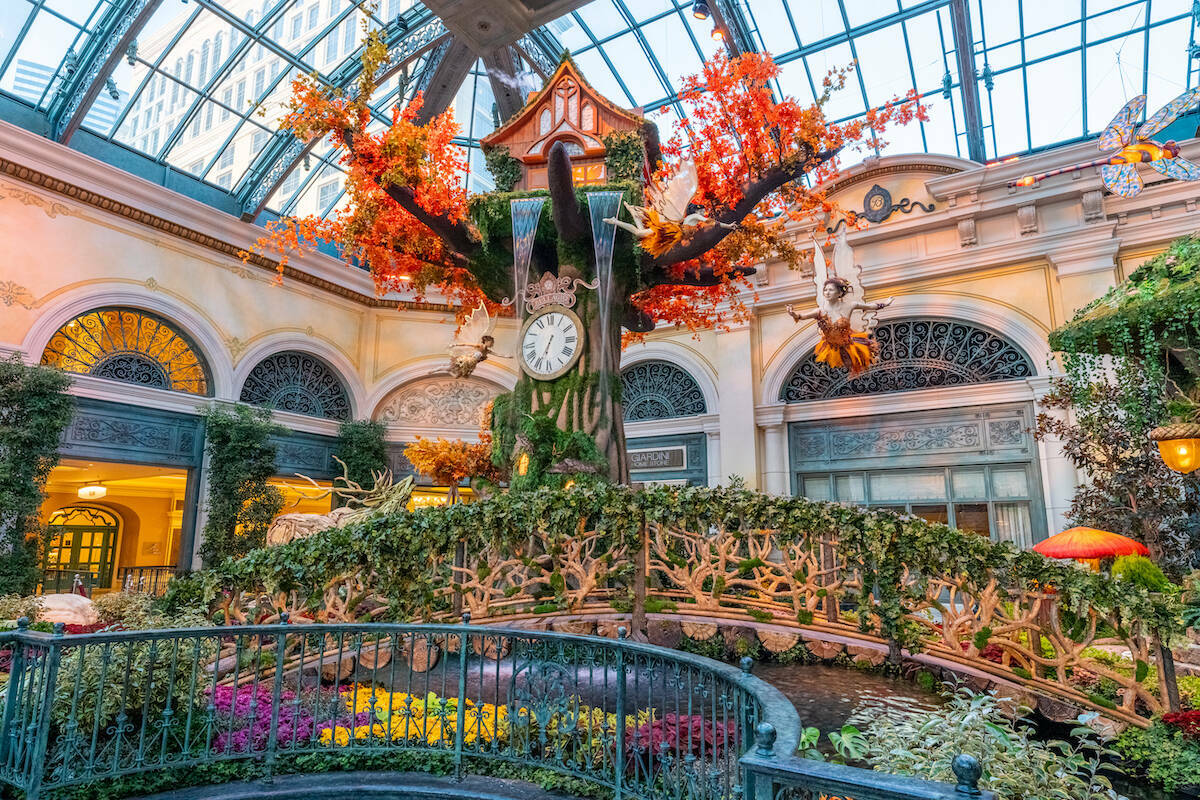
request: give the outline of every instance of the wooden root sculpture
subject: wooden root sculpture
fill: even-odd
[[[267,532],[267,546],[274,546],[309,537],[320,531],[335,527],[339,528],[372,515],[386,515],[406,509],[412,492],[413,480],[411,476],[398,483],[394,483],[391,470],[372,471],[373,485],[368,489],[349,479],[347,464],[334,455],[334,458],[343,468],[343,475],[335,478],[334,485],[327,489],[321,487],[310,477],[297,473],[319,492],[315,495],[305,495],[304,499],[315,501],[336,495],[347,504],[324,514],[302,513],[283,514],[275,518]]]

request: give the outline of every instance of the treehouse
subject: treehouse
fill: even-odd
[[[504,146],[521,165],[521,177],[513,188],[517,190],[548,189],[548,155],[553,144],[561,142],[570,158],[575,185],[606,183],[607,179],[605,163],[606,151],[604,137],[613,132],[635,132],[646,122],[640,113],[623,109],[602,96],[584,79],[571,59],[566,57],[540,91],[531,94],[524,108],[505,124],[480,141],[485,152]]]

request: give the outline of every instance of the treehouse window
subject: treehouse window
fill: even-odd
[[[591,131],[595,130],[595,113],[594,106],[590,103],[585,103],[582,109],[581,126],[584,130]]]
[[[603,163],[592,164],[573,166],[572,169],[573,180],[576,185],[593,184],[600,184],[605,182],[605,167]]]
[[[551,113],[550,108],[542,109],[539,119],[539,132],[542,136],[550,132],[552,124]]]

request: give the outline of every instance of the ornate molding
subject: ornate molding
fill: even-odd
[[[1038,232],[1037,208],[1033,203],[1017,207],[1017,218],[1020,235],[1027,235]]]
[[[891,175],[911,173],[931,173],[937,175],[950,175],[965,171],[960,167],[928,162],[912,162],[871,168],[860,173],[846,176],[835,181],[825,189],[826,194],[831,195],[857,184]]]
[[[0,173],[34,186],[42,188],[96,209],[119,216],[219,253],[241,262],[241,247],[110,198],[77,185],[37,171],[7,159],[0,158]],[[316,289],[368,307],[455,313],[459,309],[451,304],[387,299],[358,292],[288,265],[282,269],[283,276]],[[31,201],[26,204],[41,206],[51,216],[58,214],[79,216],[77,212],[65,205],[37,198],[43,202]],[[276,275],[279,271],[278,262],[259,255],[252,255],[245,263]],[[510,315],[512,311],[502,310],[501,315]],[[49,211],[41,203],[50,203]]]
[[[2,183],[0,187],[0,199],[13,199],[25,205],[39,208],[49,217],[53,219],[59,215],[70,216],[78,216],[73,209],[63,203],[47,199],[36,193],[8,183]]]
[[[972,218],[958,220],[957,227],[961,247],[973,246],[977,244],[978,240],[975,220]]]
[[[696,381],[688,372],[669,362],[656,360],[639,362],[623,370],[621,375],[624,416],[625,421],[659,420],[706,414],[707,410],[704,394]]]
[[[484,407],[499,393],[494,387],[480,381],[445,378],[427,378],[402,386],[386,398],[375,415],[376,419],[385,423],[410,427],[451,428],[479,428]]]
[[[10,307],[14,305],[19,305],[27,309],[32,309],[35,299],[31,292],[24,286],[11,281],[4,281],[0,283],[0,302],[3,302],[6,307]]]
[[[1081,199],[1081,203],[1083,211],[1083,218],[1085,222],[1094,222],[1103,219],[1105,216],[1103,202],[1103,191],[1097,189],[1082,192]]]

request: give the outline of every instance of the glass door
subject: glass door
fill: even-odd
[[[107,588],[112,582],[119,523],[115,515],[105,510],[87,507],[71,507],[55,511],[49,522],[50,538],[46,548],[44,563],[45,577],[44,590],[71,591],[74,573],[90,574],[93,585]]]

